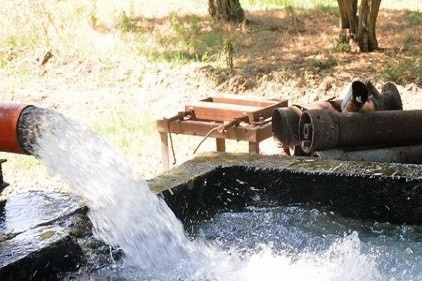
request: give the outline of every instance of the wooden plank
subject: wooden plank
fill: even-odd
[[[194,115],[196,119],[202,120],[217,121],[230,121],[236,118],[244,116],[248,116],[248,123],[258,122],[262,119],[266,119],[272,116],[272,112],[277,108],[287,106],[287,101],[278,103],[274,103],[271,105],[264,107],[245,105],[234,104],[228,103],[222,103],[203,101],[196,102],[192,102],[186,105],[185,106],[185,111],[194,111]]]
[[[219,103],[199,101],[200,102],[191,102],[185,106],[185,111],[192,110],[194,111],[194,115],[196,119],[204,120],[217,121],[230,121],[236,118],[244,116],[248,116],[249,120],[253,120],[253,116],[251,113],[260,109],[259,107],[231,104]]]
[[[194,101],[196,102],[191,102],[185,105],[185,108],[190,107],[204,108],[205,110],[210,109],[217,109],[233,111],[242,112],[253,112],[261,109],[262,108],[257,106],[241,105],[237,104],[221,103],[202,101]]]
[[[257,97],[239,96],[226,94],[226,95],[222,94],[220,95],[214,95],[202,101],[211,101],[215,103],[220,103],[233,104],[249,106],[259,107],[261,108],[276,105],[280,105],[280,107],[284,105],[287,106],[287,100],[273,100]]]
[[[272,114],[275,109],[280,107],[282,107],[277,104],[275,105],[269,106],[252,113],[253,122],[258,122],[262,120],[260,119],[264,120],[269,118],[272,117]]]

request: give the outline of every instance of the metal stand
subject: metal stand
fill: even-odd
[[[274,109],[287,106],[287,100],[272,100],[260,98],[253,98],[241,97],[230,95],[220,95],[208,98],[198,102],[187,104],[184,112],[180,112],[176,115],[172,117],[157,120],[157,129],[160,134],[161,142],[162,164],[164,170],[168,170],[170,165],[169,160],[169,138],[172,146],[171,133],[196,136],[211,137],[216,139],[216,151],[226,152],[225,140],[230,139],[249,142],[249,153],[259,153],[259,143],[264,140],[272,136],[271,116]]]

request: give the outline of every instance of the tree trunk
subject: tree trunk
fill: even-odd
[[[336,0],[338,1],[340,16],[340,42],[349,44],[350,45],[356,44],[358,47],[358,51],[367,52],[378,50],[378,44],[376,36],[376,22],[380,6],[381,0],[361,0],[359,11],[359,16],[357,13],[357,0]]]
[[[339,9],[340,17],[340,42],[347,42],[350,40],[351,34],[356,34],[358,26],[357,9],[357,0],[338,0]]]
[[[219,19],[223,19],[227,21],[231,21],[241,23],[244,19],[244,12],[240,4],[239,0],[209,0],[208,10],[210,14],[213,18]]]

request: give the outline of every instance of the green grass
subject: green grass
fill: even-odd
[[[326,70],[332,70],[338,63],[337,59],[333,56],[332,55],[328,55],[327,57],[319,59],[313,59],[309,60],[309,65],[313,68],[319,71]]]
[[[305,0],[301,1],[291,0],[240,0],[241,4],[244,9],[257,8],[265,9],[268,8],[279,8],[292,7],[298,9],[303,9],[307,10],[312,9],[327,12],[338,12],[338,5],[336,0]],[[408,9],[414,11],[422,12],[422,2],[419,0],[382,0],[380,9],[398,9],[403,10]]]
[[[136,153],[142,147],[148,146],[151,140],[150,135],[157,135],[155,124],[155,120],[152,115],[140,112],[112,111],[107,117],[106,119],[97,120],[93,125],[92,129],[109,140],[125,154]]]
[[[302,1],[286,0],[244,0],[240,1],[243,7],[247,8],[250,7],[272,7],[277,8],[292,7],[300,9],[325,9],[333,7],[337,7],[337,1],[333,0],[306,0]]]
[[[61,1],[48,0],[44,1],[35,1],[15,0],[13,1],[2,1],[0,5],[0,17],[2,21],[0,48],[0,67],[9,73],[21,77],[33,73],[33,66],[25,62],[30,58],[35,64],[34,53],[40,49],[52,49],[60,58],[69,57],[73,60],[87,61],[100,61],[104,64],[100,76],[107,78],[114,77],[114,63],[141,57],[151,62],[168,62],[182,64],[193,62],[204,62],[224,65],[225,58],[223,42],[228,39],[233,42],[234,47],[242,45],[243,35],[234,24],[216,22],[206,15],[169,13],[161,18],[146,17],[142,8],[135,0],[124,0],[120,4],[104,0],[85,1],[81,0],[71,1],[67,0]],[[327,12],[337,12],[337,0],[306,0],[302,1],[284,0],[241,0],[244,9],[286,9],[292,19],[292,25],[295,30],[295,19],[312,10]],[[382,0],[381,8],[385,9],[401,8],[406,11],[404,17],[405,21],[414,26],[422,25],[421,1],[417,0]],[[419,68],[407,61],[397,58],[389,60],[390,68],[381,74],[396,81],[407,81],[411,76],[420,81]],[[335,56],[320,60],[309,60],[308,65],[317,70],[331,70],[337,63]],[[416,48],[420,39],[410,34],[404,43],[406,48]],[[109,48],[103,41],[107,36],[117,38]],[[348,44],[336,46],[337,52],[348,52]],[[7,50],[17,51],[17,56],[7,56]],[[190,2],[195,0],[187,0],[185,6]],[[273,30],[277,31],[278,25]],[[203,6],[207,5],[205,0]]]
[[[221,60],[221,55],[223,48],[223,42],[226,37],[234,37],[220,24],[214,23],[209,19],[205,19],[193,14],[180,16],[173,12],[169,17],[169,27],[168,32],[164,35],[161,30],[154,30],[148,33],[139,32],[138,35],[142,37],[148,36],[159,48],[151,48],[138,40],[138,54],[146,57],[151,61],[161,61],[183,63],[188,63],[192,61],[196,61],[217,62]],[[204,25],[210,28],[204,29]]]
[[[222,53],[222,42],[228,38],[236,44],[237,39],[230,30],[208,18],[204,23],[204,18],[195,14],[181,15],[175,12],[166,15],[172,33],[154,27],[153,23],[147,23],[152,20],[144,15],[143,7],[134,0],[127,0],[116,3],[105,0],[84,1],[80,0],[71,1],[67,0],[61,1],[48,0],[44,1],[33,1],[15,0],[13,1],[2,1],[0,5],[0,17],[2,21],[0,50],[12,48],[23,50],[28,55],[41,48],[51,48],[57,50],[63,55],[72,55],[84,60],[88,58],[98,57],[102,59],[108,57],[111,53],[122,56],[127,54],[143,56],[152,61],[163,61],[181,63],[187,63],[193,61],[219,62],[224,60]],[[306,0],[302,1],[284,0],[242,0],[241,3],[245,10],[253,8],[266,9],[288,8],[294,14],[298,14],[310,9],[325,12],[337,12],[337,0]],[[422,4],[417,0],[403,1],[383,0],[381,7],[386,9],[398,7],[414,9],[406,14],[405,19],[410,23],[416,25],[422,25],[421,12]],[[90,47],[97,38],[118,31],[122,40],[115,48],[105,52],[96,52]],[[0,59],[0,67],[4,68],[14,61]],[[189,5],[190,1],[197,3],[193,0],[187,0],[185,5]],[[207,3],[203,3],[205,8]]]
[[[405,16],[405,20],[410,24],[414,26],[421,26],[422,24],[422,12],[420,11],[407,11],[406,15]]]
[[[386,60],[386,66],[379,75],[384,81],[392,81],[398,84],[406,84],[412,82],[418,84],[422,84],[422,62],[421,57],[422,53],[419,52],[419,57],[417,54],[413,57],[401,58],[403,57],[391,57]]]

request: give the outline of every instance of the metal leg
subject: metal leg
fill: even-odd
[[[167,171],[169,168],[169,160],[168,141],[168,133],[160,133],[161,145],[162,161],[162,165],[163,171]]]
[[[7,161],[4,159],[0,159],[0,192],[6,187],[9,185],[8,183],[4,182],[3,177],[1,164]]]
[[[218,152],[225,152],[225,139],[223,138],[216,138],[216,147]]]
[[[252,154],[259,154],[259,142],[249,142],[249,153]]]

